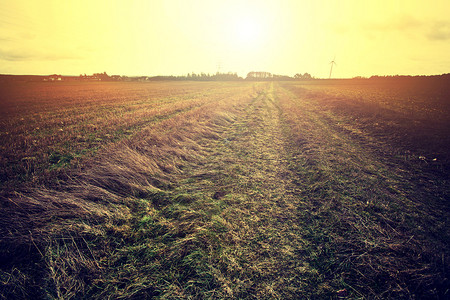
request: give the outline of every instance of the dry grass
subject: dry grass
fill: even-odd
[[[83,160],[79,168],[68,170],[64,181],[57,185],[31,185],[4,197],[0,216],[1,280],[0,298],[101,299],[310,299],[444,298],[448,296],[448,206],[445,202],[448,182],[434,173],[422,173],[424,181],[417,181],[415,175],[422,166],[420,161],[399,160],[379,155],[389,144],[351,121],[352,115],[339,114],[327,109],[319,96],[311,97],[311,91],[268,83],[207,83],[211,90],[197,90],[198,85],[182,84],[187,94],[180,93],[158,120],[137,129],[128,138],[108,144],[93,157]],[[354,126],[365,139],[356,138],[336,125],[337,121]],[[172,107],[190,107],[171,114]]]
[[[66,167],[78,165],[83,158],[91,155],[108,144],[131,136],[145,128],[182,113],[229,96],[233,93],[229,86],[213,85],[209,83],[185,83],[181,82],[167,83],[162,82],[142,84],[130,83],[26,83],[0,84],[0,149],[0,184],[3,189],[18,189],[22,183],[31,181],[37,183],[56,181],[59,175],[65,181],[63,174]]]
[[[105,237],[111,229],[114,234],[128,228],[135,220],[134,214],[141,214],[140,207],[152,204],[140,199],[152,196],[160,188],[169,189],[175,176],[180,174],[183,165],[202,156],[202,150],[195,140],[202,136],[214,138],[214,123],[228,122],[228,114],[240,99],[252,91],[251,86],[236,86],[235,98],[228,98],[233,87],[223,94],[219,92],[212,98],[196,103],[197,107],[162,120],[155,125],[143,129],[131,138],[112,145],[90,161],[81,169],[69,174],[69,179],[55,190],[44,187],[32,188],[25,192],[15,192],[2,200],[2,247],[4,253],[2,262],[11,266],[10,258],[18,259],[12,265],[25,264],[30,260],[35,261],[37,256],[42,255],[41,264],[45,264],[49,270],[52,284],[49,288],[51,297],[62,298],[70,298],[75,288],[79,294],[85,284],[77,283],[71,278],[66,279],[57,277],[78,271],[64,271],[66,265],[72,268],[73,262],[79,260],[83,257],[79,251],[75,254],[73,239],[67,244],[67,234],[83,238],[86,234],[90,240]],[[27,284],[37,279],[33,277],[40,274],[29,274]],[[64,263],[59,267],[59,259],[66,260],[65,255],[70,262]],[[72,282],[70,287],[58,286],[65,282]],[[104,256],[107,249],[96,249]],[[19,251],[24,252],[22,258],[16,256]],[[7,279],[6,290],[13,280]],[[16,273],[5,271],[5,276]],[[58,252],[62,257],[58,258]]]

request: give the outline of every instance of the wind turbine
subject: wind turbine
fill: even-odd
[[[335,56],[334,59],[330,62],[331,66],[329,78],[330,79],[332,74],[333,66],[334,65],[336,65],[335,60]]]

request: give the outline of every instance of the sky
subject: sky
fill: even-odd
[[[326,0],[151,0],[64,0],[0,0],[0,74],[73,75],[106,72],[110,75],[125,75],[129,76],[184,75],[191,73],[235,72],[244,77],[251,71],[263,71],[290,76],[306,73],[318,78],[328,78],[332,60],[336,63],[333,68],[333,78],[379,75],[429,75],[450,73],[450,0],[342,0],[338,1]]]

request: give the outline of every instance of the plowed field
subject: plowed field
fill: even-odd
[[[1,87],[1,175],[2,183],[0,223],[1,283],[0,298],[100,299],[295,299],[443,299],[449,296],[449,253],[450,97],[446,90],[353,82],[306,83],[298,82],[164,82],[160,83],[23,83]]]

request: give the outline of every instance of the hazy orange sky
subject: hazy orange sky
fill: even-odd
[[[0,74],[56,74],[75,75],[105,71],[111,75],[183,75],[193,72],[197,73],[235,72],[244,77],[249,71],[266,71],[278,74],[291,75],[308,72],[316,77],[329,77],[330,62],[334,57],[337,64],[333,70],[333,77],[408,74],[409,75],[450,73],[450,0],[403,1],[387,0],[368,1],[358,0],[342,1],[263,0],[255,1],[213,0],[85,1],[50,1],[0,0]]]

